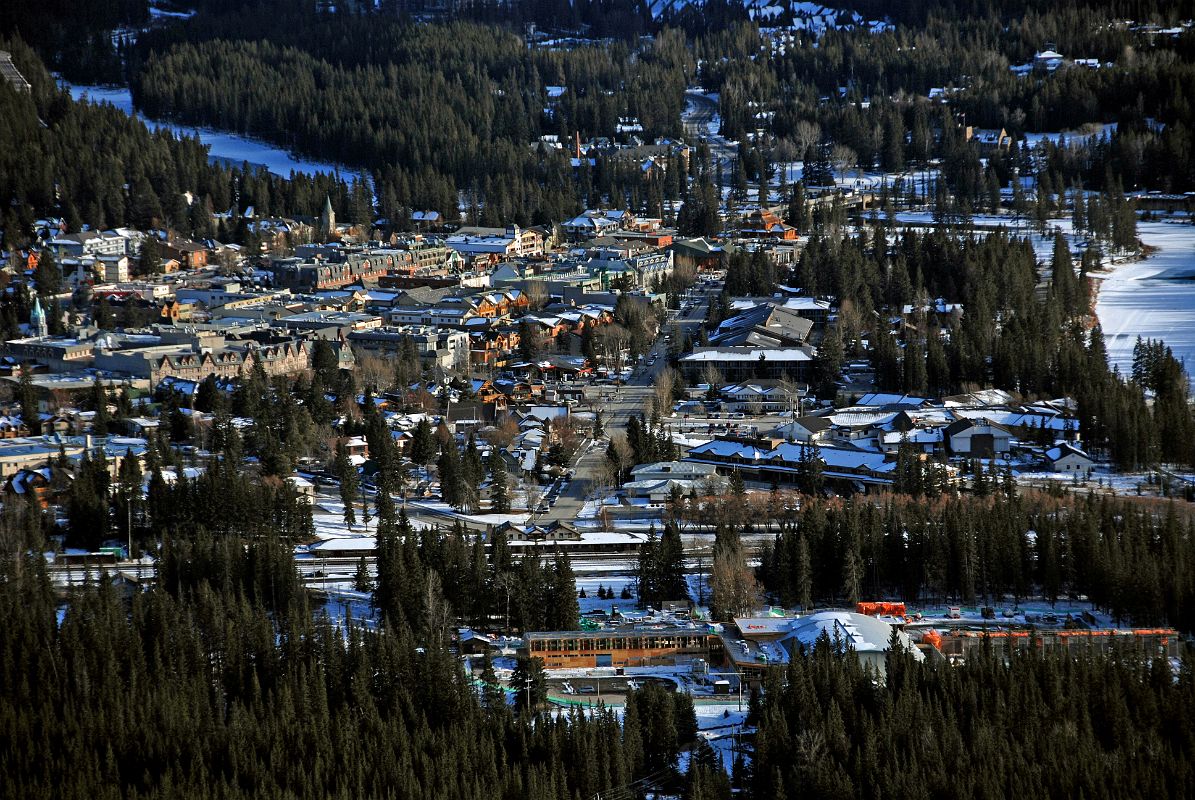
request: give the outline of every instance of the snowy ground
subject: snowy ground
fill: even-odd
[[[1150,473],[1137,472],[1129,473],[1117,473],[1107,466],[1100,466],[1093,470],[1090,476],[1079,475],[1077,481],[1075,473],[1053,472],[1042,470],[1018,470],[1016,474],[1018,482],[1037,485],[1053,482],[1066,486],[1081,486],[1096,492],[1103,491],[1121,495],[1132,495],[1136,494],[1157,495],[1160,491],[1160,485],[1149,483]],[[1195,473],[1179,471],[1171,472],[1180,482],[1195,483]]]
[[[604,610],[609,614],[616,606],[623,612],[634,608],[635,579],[630,575],[624,572],[600,576],[578,576],[575,581],[578,592],[583,588],[588,596],[577,599],[582,614],[597,610]],[[613,599],[598,599],[597,594],[599,586],[615,591]],[[620,596],[624,587],[629,588],[632,598],[623,600]]]
[[[754,728],[744,725],[747,714],[745,697],[740,711],[737,695],[732,703],[724,701],[694,704],[698,725],[699,737],[704,740],[718,753],[727,772],[731,773],[736,751],[743,751],[739,738],[744,734],[753,732]],[[744,751],[744,760],[750,762],[750,756]]]
[[[193,10],[180,11],[162,8],[155,5],[150,5],[149,12],[152,19],[188,19],[197,13]]]
[[[286,178],[293,172],[312,175],[318,173],[339,173],[347,179],[359,174],[334,164],[299,158],[276,146],[230,132],[149,120],[138,113],[133,106],[130,90],[126,87],[81,86],[61,81],[62,86],[69,89],[73,98],[77,100],[85,98],[95,103],[107,102],[128,114],[142,119],[149,127],[169,129],[177,135],[196,137],[209,148],[209,156],[214,159],[225,160],[237,164],[244,162],[265,167],[271,172]]]
[[[1174,352],[1175,356],[1186,363],[1189,371],[1195,368],[1195,226],[1188,223],[1168,222],[1143,222],[1138,225],[1139,236],[1143,243],[1158,250],[1141,261],[1115,267],[1100,282],[1096,311],[1103,329],[1110,362],[1124,374],[1131,371],[1133,348],[1138,336],[1144,339],[1162,339]]]
[[[1116,123],[1099,126],[1096,130],[1082,132],[1073,131],[1062,132],[1025,133],[1025,144],[1029,147],[1035,147],[1045,141],[1049,141],[1058,146],[1064,139],[1069,144],[1084,143],[1088,140],[1106,135],[1110,137],[1115,131],[1117,127]]]
[[[447,518],[458,519],[471,522],[497,525],[509,522],[516,524],[525,524],[529,518],[529,514],[525,511],[519,513],[497,514],[463,514],[458,512],[450,505],[442,501],[424,500],[426,501],[408,501],[409,508],[413,510],[425,510]]]

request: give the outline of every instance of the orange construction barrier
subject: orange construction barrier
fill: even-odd
[[[902,617],[906,617],[906,608],[904,603],[894,602],[861,602],[857,602],[857,613],[872,616],[881,616]]]

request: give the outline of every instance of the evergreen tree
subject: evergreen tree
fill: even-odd
[[[36,394],[32,379],[32,374],[27,364],[21,364],[17,394],[20,406],[21,419],[32,435],[40,434],[41,425]]]
[[[59,267],[50,251],[46,250],[41,252],[34,274],[34,282],[37,294],[42,298],[55,296],[62,291],[62,275]],[[47,309],[47,318],[51,317],[51,310]]]
[[[509,492],[507,468],[497,447],[491,449],[488,459],[488,468],[490,484],[490,490],[491,512],[500,514],[508,513],[511,508]]]
[[[356,572],[354,578],[354,590],[358,592],[369,593],[373,591],[373,582],[368,570],[368,565],[363,554],[358,561]]]
[[[410,447],[410,458],[414,463],[425,466],[431,463],[435,457],[437,448],[429,420],[424,416],[417,424],[413,432]]]
[[[343,515],[345,524],[351,527],[356,524],[355,504],[359,487],[358,469],[352,462],[348,453],[346,442],[342,439],[337,443],[333,469],[339,483],[339,494],[344,508]]]
[[[460,456],[455,443],[451,442],[444,447],[437,464],[438,473],[441,487],[441,496],[444,502],[456,508],[462,508],[466,503],[465,488]]]
[[[460,461],[460,475],[461,499],[463,507],[469,510],[476,510],[480,504],[480,488],[486,474],[486,468],[478,450],[474,436],[471,434],[463,456]]]
[[[533,712],[538,709],[547,698],[547,687],[542,658],[521,656],[516,661],[516,665],[511,674],[510,685],[515,694],[516,706],[525,712]]]

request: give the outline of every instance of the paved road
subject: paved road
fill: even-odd
[[[686,335],[696,335],[698,327],[704,320],[710,297],[717,294],[720,287],[697,288],[694,295],[683,301],[693,306],[687,313],[670,313],[648,355],[648,360],[655,360],[654,364],[637,368],[625,386],[590,386],[585,393],[594,410],[601,409],[607,437],[624,431],[631,415],[648,414],[654,390],[653,384],[657,374],[667,366],[669,345],[665,337],[679,335],[682,340],[674,344],[679,349]],[[574,464],[574,477],[547,512],[533,515],[530,521],[541,524],[557,521],[573,521],[580,512],[586,499],[600,488],[604,481],[606,441],[591,443]],[[679,334],[673,330],[680,327]]]
[[[718,163],[722,166],[724,186],[728,186],[731,179],[733,163],[738,154],[737,144],[727,139],[711,127],[718,114],[718,103],[697,90],[686,90],[686,105],[682,112],[682,122],[687,136],[694,142],[704,139],[709,146],[714,162],[711,166],[716,174]]]

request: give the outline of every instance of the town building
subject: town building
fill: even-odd
[[[467,368],[470,361],[470,335],[463,331],[424,325],[378,327],[370,330],[358,330],[347,334],[347,341],[367,351],[392,356],[401,351],[404,340],[410,340],[426,365],[449,370],[461,370]]]
[[[759,347],[753,346],[731,347],[696,347],[692,352],[681,357],[679,363],[683,375],[692,383],[700,382],[708,369],[714,369],[724,379],[737,382],[757,378],[773,378],[805,382],[811,364],[816,354],[816,349],[807,345],[784,347]]]
[[[686,663],[697,659],[720,660],[722,648],[718,637],[704,628],[675,626],[643,629],[631,627],[592,631],[532,632],[525,637],[528,656],[540,658],[547,669],[610,667],[637,667]]]
[[[898,626],[878,617],[846,610],[824,610],[797,617],[775,617],[735,618],[733,627],[722,633],[725,653],[738,672],[758,679],[768,667],[786,663],[795,656],[813,651],[819,640],[825,639],[831,646],[852,652],[864,667],[873,670],[880,676],[885,675],[887,656],[894,636],[916,661],[924,661],[925,655],[914,644],[910,636]]]
[[[736,471],[746,479],[771,484],[791,484],[799,481],[806,471],[805,460],[817,459],[822,479],[863,490],[894,484],[896,461],[881,452],[841,446],[807,445],[776,439],[724,435],[689,449],[683,460],[714,465],[724,476]]]

